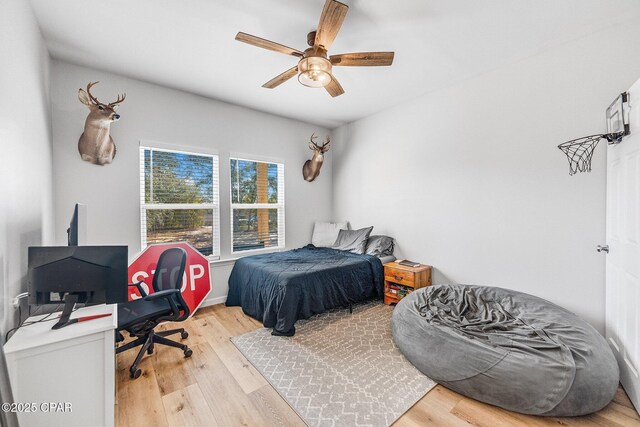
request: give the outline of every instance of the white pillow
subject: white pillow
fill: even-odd
[[[349,226],[348,222],[340,222],[336,223],[326,222],[320,222],[315,222],[311,243],[317,247],[330,247],[336,242],[340,229],[348,230]]]

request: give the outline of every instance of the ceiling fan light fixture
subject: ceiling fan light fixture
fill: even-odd
[[[298,79],[300,83],[308,87],[312,87],[317,88],[324,87],[330,83],[332,79],[331,74],[332,64],[328,59],[318,56],[314,56],[301,59],[298,65],[298,70],[299,72]]]
[[[328,52],[346,17],[349,7],[345,4],[338,0],[325,0],[319,23],[315,30],[307,34],[307,43],[310,47],[302,51],[266,39],[241,32],[237,33],[236,40],[264,49],[273,51],[292,56],[297,57],[297,65],[281,73],[261,86],[272,90],[297,75],[300,83],[305,86],[315,88],[324,87],[329,95],[334,98],[346,93],[339,82],[332,73],[332,66],[371,66],[389,66],[393,64],[394,52],[356,52],[328,56]]]

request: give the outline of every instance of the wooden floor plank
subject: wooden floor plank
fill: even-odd
[[[142,377],[132,381],[128,376],[128,370],[137,353],[137,348],[117,355],[117,386],[116,425],[123,426],[208,425],[215,425],[211,418],[220,426],[303,426],[303,422],[289,406],[244,357],[230,341],[229,337],[243,334],[263,327],[259,322],[245,315],[239,307],[226,307],[221,304],[202,308],[191,318],[184,322],[161,325],[162,329],[185,327],[190,335],[185,342],[194,352],[192,359],[184,359],[180,349],[156,346],[156,354],[144,357],[140,367],[143,371]],[[582,417],[536,417],[514,413],[470,399],[439,385],[428,393],[395,423],[394,427],[434,426],[438,427],[529,426],[601,427],[606,426],[640,426],[640,418],[622,388],[618,389],[612,403],[598,413]]]
[[[203,336],[201,330],[193,324],[196,319],[194,316],[182,322],[166,322],[159,325],[156,329],[156,331],[164,331],[172,329],[184,329],[188,334],[188,338],[182,341],[180,334],[175,334],[168,337],[170,339],[181,342],[184,341],[184,344],[191,346],[206,342],[206,337]]]
[[[588,416],[583,416],[579,417],[560,417],[557,419],[564,424],[562,425],[573,427],[607,427],[607,424],[604,425],[600,422],[599,422]]]
[[[219,313],[232,314],[236,318],[250,330],[248,331],[254,330],[258,328],[263,328],[262,322],[261,322],[245,314],[244,313],[241,307],[238,306],[228,307],[223,304],[220,304],[212,306],[212,313]]]
[[[465,397],[455,392],[450,390],[443,386],[438,384],[430,391],[428,393],[421,401],[429,402],[438,407],[449,412],[453,409],[458,402]]]
[[[216,420],[202,392],[197,384],[191,384],[191,385],[175,391],[162,397],[163,405],[165,409],[167,420],[170,426],[197,427],[206,426],[215,427],[219,425]]]
[[[609,404],[605,409],[609,409],[620,413],[632,419],[640,421],[640,416],[633,407],[628,407],[618,403],[614,401]]]
[[[618,404],[625,406],[634,410],[636,409],[626,393],[625,392],[621,387],[619,387],[616,392],[613,401]]]
[[[638,420],[634,419],[612,409],[608,407],[595,414],[588,416],[595,421],[600,423],[603,425],[625,427],[633,427],[638,425]]]
[[[230,340],[231,336],[230,332],[214,317],[200,320],[199,328],[206,331],[208,340],[215,352],[231,373],[246,394],[248,394],[268,384],[264,378],[242,354],[241,354]]]
[[[218,306],[212,306],[215,308],[213,314],[225,327],[233,336],[238,336],[254,330],[263,325],[261,325],[256,323],[256,321],[243,313],[240,307],[232,307],[216,308]]]
[[[451,411],[459,401],[464,397],[439,385],[437,385],[394,423],[394,427],[401,426],[422,426],[426,425],[460,427],[473,425],[471,422],[458,417],[451,413]]]
[[[224,307],[224,304],[215,304],[217,305],[212,305],[204,307],[200,307],[196,312],[192,314],[191,319],[197,320],[212,315],[215,310],[219,309]]]
[[[186,345],[193,346],[203,343],[207,341],[207,331],[202,330],[202,329],[196,325],[200,318],[191,318],[184,322],[184,327],[189,334],[188,338],[184,341]]]
[[[304,427],[306,425],[293,409],[286,403],[273,387],[268,384],[250,393],[249,397],[259,412],[263,419],[267,421],[267,426],[298,427]]]
[[[251,401],[217,355],[213,349],[207,342],[193,348],[193,373],[199,385],[219,424],[223,426],[263,426],[268,425]]]
[[[162,396],[169,394],[196,383],[196,381],[189,366],[193,361],[189,358],[185,358],[182,350],[175,348],[155,344],[154,354],[148,357],[151,361],[156,374],[158,385]]]
[[[424,398],[419,401],[394,423],[392,427],[414,427],[431,426],[454,427],[465,427],[474,426],[475,424],[468,420],[461,418],[450,412],[447,405],[441,405],[428,399]],[[434,389],[427,394],[433,393]]]
[[[472,399],[464,398],[457,403],[451,412],[459,418],[479,427],[526,427],[528,424],[510,413],[494,406],[483,403]]]
[[[168,426],[164,408],[162,404],[162,397],[153,366],[149,360],[144,360],[140,365],[143,370],[142,375],[137,379],[133,380],[129,378],[129,367],[135,358],[137,350],[131,350],[117,355],[117,388],[118,402],[116,410],[116,425],[124,427]]]

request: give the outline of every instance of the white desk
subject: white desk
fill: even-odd
[[[111,313],[110,316],[70,325],[58,330],[51,329],[56,320],[24,326],[17,330],[4,347],[14,399],[15,403],[34,403],[38,411],[31,413],[18,413],[20,426],[114,426],[115,370],[114,330],[117,326],[117,305],[99,305],[79,309],[72,314],[71,318],[98,314]],[[42,403],[71,403],[71,412],[56,412],[46,405],[43,412]],[[26,322],[40,319],[45,316],[32,316]]]

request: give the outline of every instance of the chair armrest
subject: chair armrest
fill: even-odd
[[[144,297],[144,299],[148,301],[157,299],[162,298],[167,298],[170,296],[180,292],[180,290],[176,289],[170,289],[168,290],[158,291]]]
[[[128,284],[129,287],[136,287],[139,292],[143,298],[148,296],[148,295],[140,285],[145,282],[139,282],[132,284]]]
[[[176,320],[180,315],[180,311],[177,306],[174,300],[175,299],[170,296],[181,293],[179,289],[171,289],[155,292],[143,298],[146,301],[152,301],[158,299],[163,298],[167,300],[171,308],[171,316],[165,320]]]

